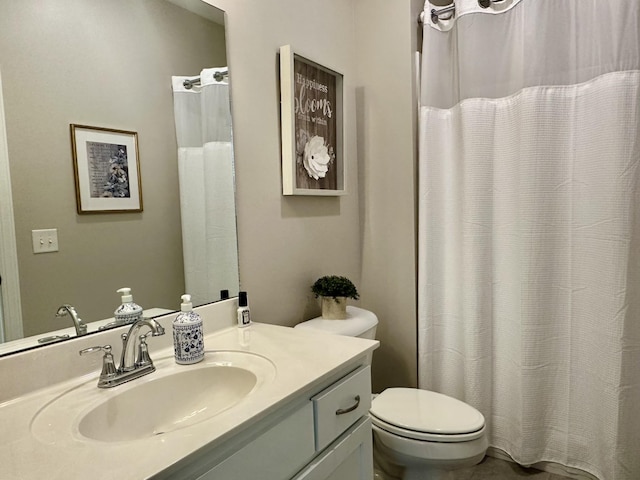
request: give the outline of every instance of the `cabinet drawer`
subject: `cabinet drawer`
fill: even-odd
[[[370,366],[363,366],[340,380],[312,398],[314,411],[315,431],[315,443],[316,451],[320,451],[329,445],[338,436],[356,422],[359,418],[368,413],[371,405],[371,389]]]

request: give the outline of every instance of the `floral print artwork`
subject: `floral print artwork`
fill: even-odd
[[[91,193],[91,198],[130,198],[131,195],[129,179],[127,146],[111,143],[87,141],[87,155],[89,163],[89,177]]]
[[[282,160],[287,162],[283,169],[283,175],[292,180],[283,182],[283,188],[287,190],[292,187],[293,192],[286,191],[285,195],[296,194],[323,195],[344,189],[344,162],[342,157],[341,120],[341,98],[339,94],[342,86],[339,82],[340,75],[328,69],[294,54],[291,88],[291,92],[284,92],[287,96],[291,94],[292,103],[293,125],[285,127],[294,133],[295,160],[291,159],[291,151],[288,146]]]

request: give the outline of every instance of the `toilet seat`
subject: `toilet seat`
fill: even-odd
[[[396,426],[383,421],[371,414],[372,423],[379,428],[392,434],[409,439],[429,442],[448,443],[453,443],[466,442],[478,439],[484,435],[485,431],[484,427],[477,431],[464,434],[437,434],[400,428]]]
[[[393,434],[412,439],[425,441],[450,443],[471,441],[484,435],[485,423],[483,415],[473,407],[452,397],[435,392],[409,388],[391,388],[384,391],[373,400],[370,412],[372,422],[380,428]]]

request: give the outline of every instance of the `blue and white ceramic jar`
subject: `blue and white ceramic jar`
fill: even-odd
[[[204,357],[203,323],[201,318],[197,313],[192,310],[191,296],[186,294],[181,297],[183,301],[181,305],[181,311],[173,322],[173,333],[175,361],[179,364],[193,364],[201,361]]]

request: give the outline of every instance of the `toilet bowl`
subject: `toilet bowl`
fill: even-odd
[[[488,446],[483,415],[473,407],[452,397],[431,391],[411,388],[389,388],[373,398],[369,414],[372,421],[374,445],[374,462],[376,469],[376,479],[389,480],[440,480],[448,478],[453,470],[474,465],[480,462],[484,456]],[[317,318],[298,324],[295,328],[371,339],[375,338],[375,333],[378,321],[376,315],[369,311],[348,305],[346,320],[328,320]]]
[[[370,412],[374,437],[374,453],[378,468],[386,473],[387,478],[418,479],[442,479],[449,477],[449,471],[474,465],[481,461],[488,447],[484,418],[476,409],[454,398],[431,391],[407,388],[391,388],[384,391],[373,400]],[[398,476],[398,471],[402,472],[402,476]]]

